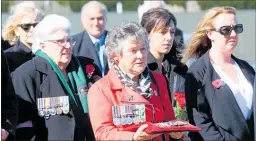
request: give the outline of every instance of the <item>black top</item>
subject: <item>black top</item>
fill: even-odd
[[[29,60],[31,60],[32,59],[34,55],[32,54],[32,50],[20,41],[17,41],[13,47],[11,47],[8,49],[4,51],[6,57],[9,65],[10,72],[12,72],[21,65]]]
[[[191,132],[189,135],[192,141],[211,140],[217,140],[221,141],[230,140],[234,141],[243,140],[252,140],[255,138],[253,137],[254,129],[253,113],[254,111],[252,106],[252,113],[246,121],[231,90],[227,84],[223,85],[219,88],[215,88],[212,83],[214,81],[221,78],[214,69],[210,61],[208,52],[207,52],[193,64],[192,64],[187,73],[185,84],[185,88],[186,100],[188,117],[190,123],[195,125],[203,129],[199,132]],[[236,62],[239,66],[242,72],[248,81],[253,85],[255,74],[254,70],[248,63],[233,56],[232,57]]]
[[[10,48],[11,46],[8,41],[4,40],[2,36],[1,39],[1,47],[3,51],[4,51]]]
[[[32,121],[36,133],[35,138],[37,140],[94,140],[94,136],[88,114],[84,114],[80,101],[78,101],[78,106],[76,106],[73,99],[69,95],[65,88],[64,88],[57,75],[53,70],[51,66],[45,59],[38,57],[34,57],[33,59],[25,63],[18,68],[16,70],[13,74],[13,81],[15,90],[19,98],[19,116],[18,123],[22,123],[26,121]],[[51,115],[49,119],[44,119],[46,118],[38,116],[37,98],[48,98],[59,97],[61,96],[69,96],[70,110],[68,114],[55,115]],[[83,58],[82,60],[78,58],[83,69],[84,70],[87,83],[93,83],[94,79],[90,79],[91,81],[89,82],[88,74],[86,72],[86,66],[90,64],[94,66],[95,70],[91,78],[94,78],[94,76],[100,76],[101,74],[97,66],[93,64],[93,60]],[[75,95],[76,99],[79,99],[77,93],[79,93],[75,90]],[[68,66],[66,71],[72,71]]]
[[[1,100],[2,104],[1,102],[2,109],[1,107],[2,112],[1,119],[1,128],[4,129],[9,132],[9,136],[14,135],[15,135],[16,124],[17,120],[17,99],[14,90],[13,85],[11,81],[10,73],[8,68],[8,64],[4,54],[2,49],[1,52],[1,61],[2,65],[1,78]]]

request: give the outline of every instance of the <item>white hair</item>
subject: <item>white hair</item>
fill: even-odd
[[[40,43],[44,42],[44,41],[52,39],[54,40],[52,35],[54,35],[57,31],[62,30],[68,31],[67,32],[70,37],[71,24],[69,20],[66,17],[57,15],[55,14],[49,14],[51,15],[47,15],[34,29],[33,31],[33,35],[32,52],[34,53],[41,48]]]
[[[141,21],[142,15],[150,9],[159,7],[164,8],[165,8],[165,4],[166,5],[164,1],[162,0],[153,1],[155,0],[151,1],[149,1],[145,0],[143,4],[138,6],[137,12],[138,10],[138,15],[139,21]]]
[[[106,5],[100,2],[96,1],[90,1],[86,3],[85,3],[82,8],[81,11],[81,20],[85,15],[84,14],[86,10],[88,7],[89,6],[92,4],[94,4],[98,6],[102,9],[104,14],[104,18],[106,19],[107,13],[108,11]]]

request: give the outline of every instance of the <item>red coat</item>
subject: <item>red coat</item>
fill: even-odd
[[[114,126],[112,118],[112,106],[117,105],[127,104],[127,102],[132,102],[149,103],[153,105],[155,110],[155,117],[154,122],[159,122],[173,120],[175,119],[174,113],[170,99],[168,94],[166,81],[164,77],[159,73],[153,72],[152,73],[158,85],[159,89],[160,95],[154,95],[150,98],[146,99],[139,94],[122,84],[120,80],[113,69],[111,69],[106,76],[94,83],[90,89],[89,88],[88,98],[89,114],[95,136],[96,140],[132,140],[134,132],[120,131],[120,130],[130,125],[124,125]],[[152,107],[147,104],[146,107],[146,121],[152,121],[153,114],[152,111]],[[151,82],[151,87],[153,91],[157,91],[156,86]],[[158,137],[153,140],[162,140],[161,136]],[[166,140],[169,140],[168,134],[165,135]],[[131,97],[133,98],[128,100],[127,97]]]

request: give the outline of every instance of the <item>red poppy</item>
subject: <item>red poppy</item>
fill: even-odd
[[[183,92],[175,92],[174,95],[174,97],[177,102],[179,107],[182,107],[180,108],[184,109],[186,105],[185,97],[185,93]]]
[[[219,88],[223,85],[223,81],[221,79],[217,79],[213,81],[212,84],[214,87],[218,89]]]
[[[95,67],[93,65],[89,64],[90,65],[86,65],[86,73],[92,75],[94,73],[95,69]]]

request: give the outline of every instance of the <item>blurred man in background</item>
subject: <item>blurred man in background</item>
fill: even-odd
[[[106,6],[102,3],[95,1],[90,1],[86,3],[85,3],[82,9],[81,14],[81,21],[85,30],[73,36],[76,42],[76,43],[73,49],[73,53],[77,56],[81,56],[86,57],[93,59],[95,64],[99,67],[102,73],[102,76],[106,74],[108,70],[108,62],[105,54],[104,53],[105,45],[104,45],[107,32],[105,29],[106,24],[107,20],[107,10]]]

